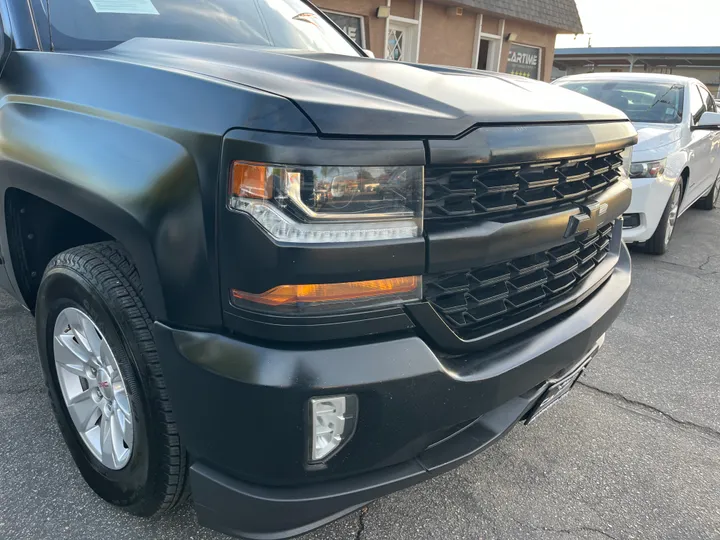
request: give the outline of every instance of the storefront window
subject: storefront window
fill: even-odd
[[[362,48],[366,48],[364,26],[364,19],[362,16],[352,15],[322,10],[325,14],[353,40],[356,44]]]
[[[533,79],[540,79],[540,48],[511,43],[508,56],[506,72],[511,74],[525,77]]]

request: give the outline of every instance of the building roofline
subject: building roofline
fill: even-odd
[[[675,82],[698,81],[698,78],[673,74],[651,73],[608,72],[597,72],[595,73],[581,73],[562,77],[562,79],[575,80],[634,80],[658,82]]]
[[[449,3],[474,9],[496,16],[533,23],[551,28],[560,33],[582,34],[583,30],[582,23],[575,0],[447,0],[440,3]]]
[[[561,58],[573,57],[626,56],[630,55],[639,56],[676,56],[715,55],[720,56],[720,47],[593,47],[589,48],[557,48],[555,52],[555,56]]]

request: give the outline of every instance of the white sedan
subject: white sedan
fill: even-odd
[[[695,79],[670,75],[623,73],[598,73],[569,76],[559,79],[553,83],[602,101],[623,111],[633,123],[639,135],[639,143],[634,147],[630,174],[633,186],[632,202],[624,218],[624,240],[629,243],[642,243],[649,253],[661,254],[666,251],[678,217],[695,203],[698,208],[709,210],[714,209],[720,195],[720,116],[714,99],[703,83]]]

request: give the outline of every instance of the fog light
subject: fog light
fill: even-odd
[[[353,395],[344,395],[342,396],[320,397],[310,399],[310,410],[311,434],[309,459],[311,463],[319,462],[327,459],[345,445],[352,436],[355,428],[358,406],[357,397]]]
[[[629,229],[639,227],[641,222],[640,219],[640,214],[635,213],[633,214],[623,214],[623,229]]]

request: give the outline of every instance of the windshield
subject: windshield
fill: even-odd
[[[52,41],[55,50],[106,49],[136,37],[163,38],[181,40],[246,45],[250,46],[295,49],[359,56],[357,49],[352,46],[348,39],[315,10],[301,0],[36,0],[40,5],[38,26],[47,29],[48,2],[51,23]]]
[[[682,122],[683,113],[684,89],[682,85],[675,84],[632,81],[569,81],[558,83],[563,87],[596,99],[623,111],[632,122],[639,122],[673,124]]]

